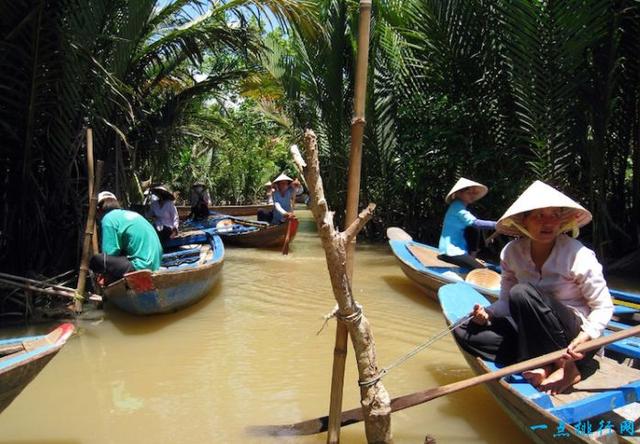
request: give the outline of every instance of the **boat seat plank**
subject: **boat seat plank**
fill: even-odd
[[[549,412],[555,415],[566,423],[573,424],[607,412],[613,409],[638,401],[640,398],[640,380],[635,382],[609,390],[600,393],[594,394],[588,397],[550,409]]]
[[[634,314],[640,312],[640,310],[639,310],[635,308],[622,305],[614,305],[614,309],[613,314],[618,316]]]
[[[619,290],[612,289],[610,288],[609,290],[612,297],[620,300],[630,302],[636,304],[640,304],[640,294],[636,293],[632,293]]]
[[[636,337],[630,337],[608,345],[607,344],[606,349],[612,351],[622,354],[625,356],[638,359],[640,356],[640,338]],[[610,330],[605,330],[603,334],[608,336],[614,332]]]

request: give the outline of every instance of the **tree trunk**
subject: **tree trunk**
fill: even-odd
[[[376,204],[370,204],[344,232],[339,232],[334,228],[333,213],[329,211],[320,174],[316,135],[308,129],[305,133],[305,144],[308,166],[298,162],[298,166],[304,174],[311,197],[310,206],[316,222],[326,257],[332,287],[338,306],[336,316],[339,322],[343,322],[348,329],[355,355],[360,381],[372,381],[361,386],[361,404],[364,411],[366,435],[369,443],[392,443],[390,427],[390,399],[388,393],[380,381],[376,379],[379,375],[374,340],[370,325],[363,313],[362,308],[353,298],[351,284],[347,272],[347,246],[371,217]]]

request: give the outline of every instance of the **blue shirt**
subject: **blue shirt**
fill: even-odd
[[[284,219],[284,215],[281,213],[280,209],[285,212],[292,212],[292,202],[295,195],[301,194],[302,190],[302,187],[297,188],[292,185],[287,188],[283,196],[277,188],[272,194],[274,207],[272,220],[271,223],[275,225],[282,223]]]
[[[468,248],[464,233],[465,228],[473,224],[476,219],[466,208],[465,204],[460,199],[455,199],[449,206],[445,215],[443,226],[439,242],[439,253],[450,256],[456,256],[468,253]]]

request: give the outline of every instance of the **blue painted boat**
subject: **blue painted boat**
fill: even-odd
[[[4,410],[40,372],[60,350],[74,331],[74,325],[66,322],[47,335],[12,338],[0,340],[0,413]]]
[[[163,255],[162,267],[157,271],[141,270],[126,274],[123,278],[107,286],[103,292],[108,302],[129,313],[140,315],[148,315],[173,312],[195,303],[207,295],[217,280],[224,262],[224,246],[220,237],[209,233],[200,232],[174,239],[167,245],[175,250]]]
[[[443,261],[437,258],[439,253],[437,248],[411,240],[396,240],[389,240],[389,244],[405,275],[411,280],[432,299],[437,300],[437,290],[447,283],[463,282],[468,279],[468,283],[474,288],[494,301],[499,295],[500,280],[498,275],[494,270],[484,271],[477,270],[470,273],[470,270]],[[473,280],[483,274],[491,278]]]
[[[499,267],[493,264],[487,263],[488,271],[467,269],[443,261],[437,258],[439,253],[437,248],[408,239],[393,239],[388,242],[405,275],[430,297],[435,300],[437,299],[437,292],[442,285],[459,282],[465,282],[492,301],[498,298],[500,289]],[[609,288],[611,294],[616,304],[615,315],[632,315],[640,310],[640,293],[625,291]]]
[[[640,415],[637,402],[640,398],[640,370],[620,364],[615,360],[604,357],[598,359],[600,367],[594,374],[575,385],[570,393],[555,395],[542,394],[519,374],[485,383],[487,388],[508,415],[533,442],[544,444],[554,442],[575,443],[622,442],[636,442],[635,431],[637,427],[634,422]],[[489,305],[488,299],[465,283],[443,285],[438,293],[441,306],[446,319],[450,325],[469,314],[474,304]],[[631,337],[609,345],[606,349],[624,357],[640,356],[640,338]],[[474,356],[459,348],[472,370],[477,376],[499,369],[494,363]]]

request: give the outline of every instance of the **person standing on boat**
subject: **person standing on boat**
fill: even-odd
[[[282,223],[288,219],[294,216],[293,211],[293,203],[295,197],[303,192],[303,187],[297,179],[293,179],[283,173],[273,181],[274,189],[273,196],[273,210],[269,211],[262,210],[258,210],[257,217],[259,221],[266,221],[273,225],[277,225]]]
[[[157,229],[160,240],[163,245],[171,238],[178,234],[179,220],[177,209],[174,203],[175,197],[166,187],[162,186],[151,187],[151,193],[159,198],[156,200],[152,201],[150,206],[149,215]]]
[[[203,219],[209,217],[209,212],[210,198],[204,183],[198,182],[192,185],[191,190],[190,200],[191,212],[189,217],[195,219]]]
[[[449,206],[445,215],[443,226],[439,242],[439,259],[466,268],[473,269],[486,267],[474,257],[480,247],[480,230],[487,229],[495,229],[496,222],[478,219],[467,209],[468,205],[484,197],[489,190],[486,186],[463,177],[459,179],[446,196],[445,201]]]
[[[125,273],[141,269],[158,270],[161,262],[162,248],[156,230],[143,216],[135,212],[121,209],[118,201],[115,195],[108,191],[101,191],[98,196],[98,216],[101,228],[101,243],[102,253],[94,255],[90,260],[89,269],[104,276],[104,284],[108,284],[123,277]]]
[[[578,229],[592,220],[591,213],[570,198],[540,181],[536,181],[523,193],[498,221],[497,230],[504,234],[520,237],[506,245],[501,254],[502,278],[499,300],[485,309],[477,304],[474,308],[472,322],[456,330],[456,336],[464,348],[475,354],[507,363],[518,362],[562,349],[566,349],[562,359],[549,366],[524,372],[523,376],[541,391],[552,394],[560,393],[579,381],[595,369],[593,358],[595,351],[585,354],[574,352],[576,346],[601,336],[613,313],[613,303],[599,263],[594,253],[573,237],[577,236]],[[571,232],[573,238],[563,233]]]

